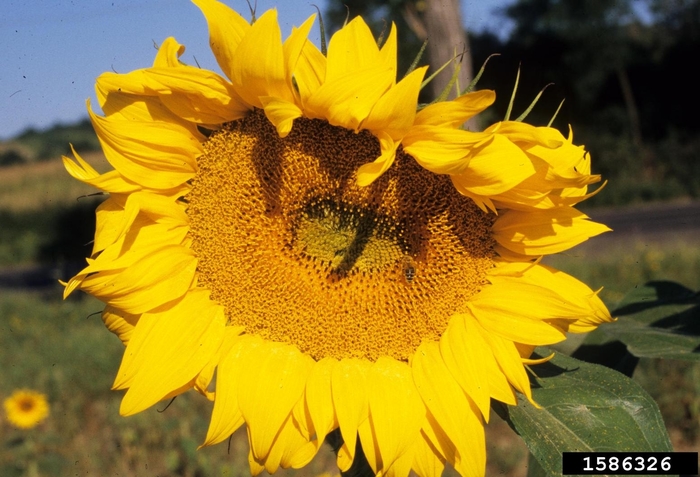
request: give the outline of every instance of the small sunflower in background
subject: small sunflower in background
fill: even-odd
[[[124,74],[104,73],[95,85],[102,116],[88,111],[112,170],[101,175],[77,155],[63,160],[71,176],[110,194],[97,210],[97,231],[87,267],[66,283],[65,296],[79,288],[107,303],[102,320],[127,346],[113,388],[127,391],[119,411],[127,416],[193,388],[215,402],[205,446],[223,441],[245,422],[248,430],[251,474],[305,466],[312,459],[330,432],[341,434],[336,460],[341,471],[350,469],[360,444],[372,472],[405,477],[412,470],[424,477],[440,475],[447,461],[466,477],[485,474],[484,422],[489,419],[491,398],[514,406],[519,392],[532,399],[525,367],[535,346],[564,341],[567,332],[587,332],[612,318],[595,292],[571,276],[539,264],[541,256],[561,252],[609,229],[573,208],[601,178],[591,174],[589,154],[555,129],[513,121],[498,122],[481,132],[464,131],[460,125],[493,104],[495,92],[477,91],[418,109],[417,99],[427,68],[416,68],[397,82],[395,26],[380,46],[359,16],[334,34],[324,52],[306,39],[315,18],[309,18],[283,41],[275,10],[267,11],[252,24],[216,0],[193,0],[207,18],[212,49],[224,76],[180,62],[184,47],[171,37],[161,44],[152,67]],[[215,391],[209,388],[216,370]]]
[[[49,406],[45,395],[36,391],[25,389],[15,390],[12,395],[4,400],[4,406],[6,417],[10,424],[21,429],[29,429],[34,427],[48,417],[49,413]]]

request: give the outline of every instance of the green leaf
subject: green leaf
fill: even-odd
[[[527,467],[528,471],[527,473],[527,477],[550,477],[547,473],[537,460],[532,454],[529,454],[528,459]]]
[[[700,361],[700,295],[677,283],[665,281],[655,281],[635,289],[626,296],[618,308],[613,312],[613,316],[618,317],[616,322],[603,325],[586,341],[586,345],[602,344],[617,340],[625,344],[628,352],[639,358],[664,358]]]
[[[543,409],[538,409],[521,396],[517,406],[495,408],[524,439],[530,451],[535,457],[547,475],[560,476],[562,451],[649,451],[660,452],[673,450],[657,405],[649,395],[635,382],[614,370],[555,353],[555,357],[547,363],[531,367],[537,376],[533,385],[533,398]],[[537,355],[546,356],[552,352],[545,348],[538,348]]]

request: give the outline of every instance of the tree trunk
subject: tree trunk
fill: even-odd
[[[423,16],[425,28],[428,40],[427,50],[432,71],[436,70],[453,58],[455,54],[459,55],[461,67],[458,79],[459,85],[462,90],[470,83],[473,77],[472,59],[467,36],[463,26],[459,0],[427,0]],[[429,84],[433,97],[437,97],[448,84],[453,73],[454,69],[448,66]],[[456,94],[452,93],[448,99],[454,98]]]
[[[473,69],[471,52],[467,34],[462,24],[459,0],[428,0],[414,3],[410,1],[405,3],[404,18],[415,34],[422,40],[428,40],[427,50],[430,69],[427,74],[431,74],[456,57],[460,67],[458,78],[459,92],[463,91],[473,79]],[[428,86],[431,99],[435,99],[440,95],[451,80],[456,65],[452,64],[443,69],[440,74],[435,77]],[[472,118],[463,125],[466,129],[474,131],[480,129],[477,118]],[[455,87],[446,99],[452,99],[458,95]]]
[[[636,147],[642,147],[642,136],[639,115],[629,79],[626,71],[623,67],[619,67],[615,70],[622,91],[625,104],[630,125],[630,130],[633,141]]]

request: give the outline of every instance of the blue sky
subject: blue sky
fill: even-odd
[[[3,0],[3,14],[0,18],[0,43],[3,47],[3,59],[0,71],[0,139],[7,139],[29,127],[44,128],[60,122],[69,123],[85,117],[85,99],[94,97],[94,79],[104,71],[127,72],[134,69],[150,66],[155,54],[154,45],[171,35],[188,48],[183,56],[186,63],[194,64],[194,57],[203,68],[219,70],[209,48],[206,22],[196,6],[186,0]],[[258,13],[273,7],[278,9],[283,36],[287,37],[293,25],[298,25],[316,10],[310,4],[315,3],[323,10],[327,0],[258,0]],[[495,31],[507,28],[493,12],[514,0],[462,0],[462,6],[466,27],[477,32],[487,27]],[[245,0],[224,0],[227,4],[247,17],[249,10]],[[318,33],[316,28],[310,38],[318,43]]]

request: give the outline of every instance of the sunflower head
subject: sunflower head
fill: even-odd
[[[162,42],[152,66],[125,74],[105,73],[97,79],[97,96],[104,116],[89,112],[112,171],[100,175],[77,155],[63,160],[71,175],[110,194],[98,208],[94,247],[86,268],[66,283],[66,294],[79,288],[105,301],[104,322],[127,346],[113,388],[127,390],[120,411],[129,415],[193,387],[215,402],[205,445],[223,441],[243,424],[248,425],[251,473],[303,466],[312,459],[328,433],[338,430],[344,442],[338,447],[338,466],[344,471],[351,467],[359,441],[374,473],[438,475],[447,461],[463,475],[483,475],[485,463],[483,424],[488,418],[491,398],[515,405],[517,392],[532,398],[524,366],[535,346],[563,341],[567,332],[587,332],[611,317],[595,292],[576,279],[539,263],[541,256],[564,251],[608,229],[574,209],[600,177],[590,174],[589,154],[555,129],[506,120],[477,133],[463,130],[460,125],[492,104],[496,95],[486,89],[417,109],[417,98],[427,68],[419,68],[397,81],[395,27],[380,47],[361,18],[353,19],[331,38],[325,56],[306,38],[315,18],[311,17],[283,40],[273,9],[251,24],[216,0],[194,0],[208,21],[211,47],[224,76],[182,63],[184,48],[171,37]]]
[[[18,428],[23,429],[29,429],[34,427],[48,417],[49,413],[49,406],[45,395],[36,391],[25,389],[15,390],[12,395],[4,400],[4,406],[7,419],[9,423]]]

